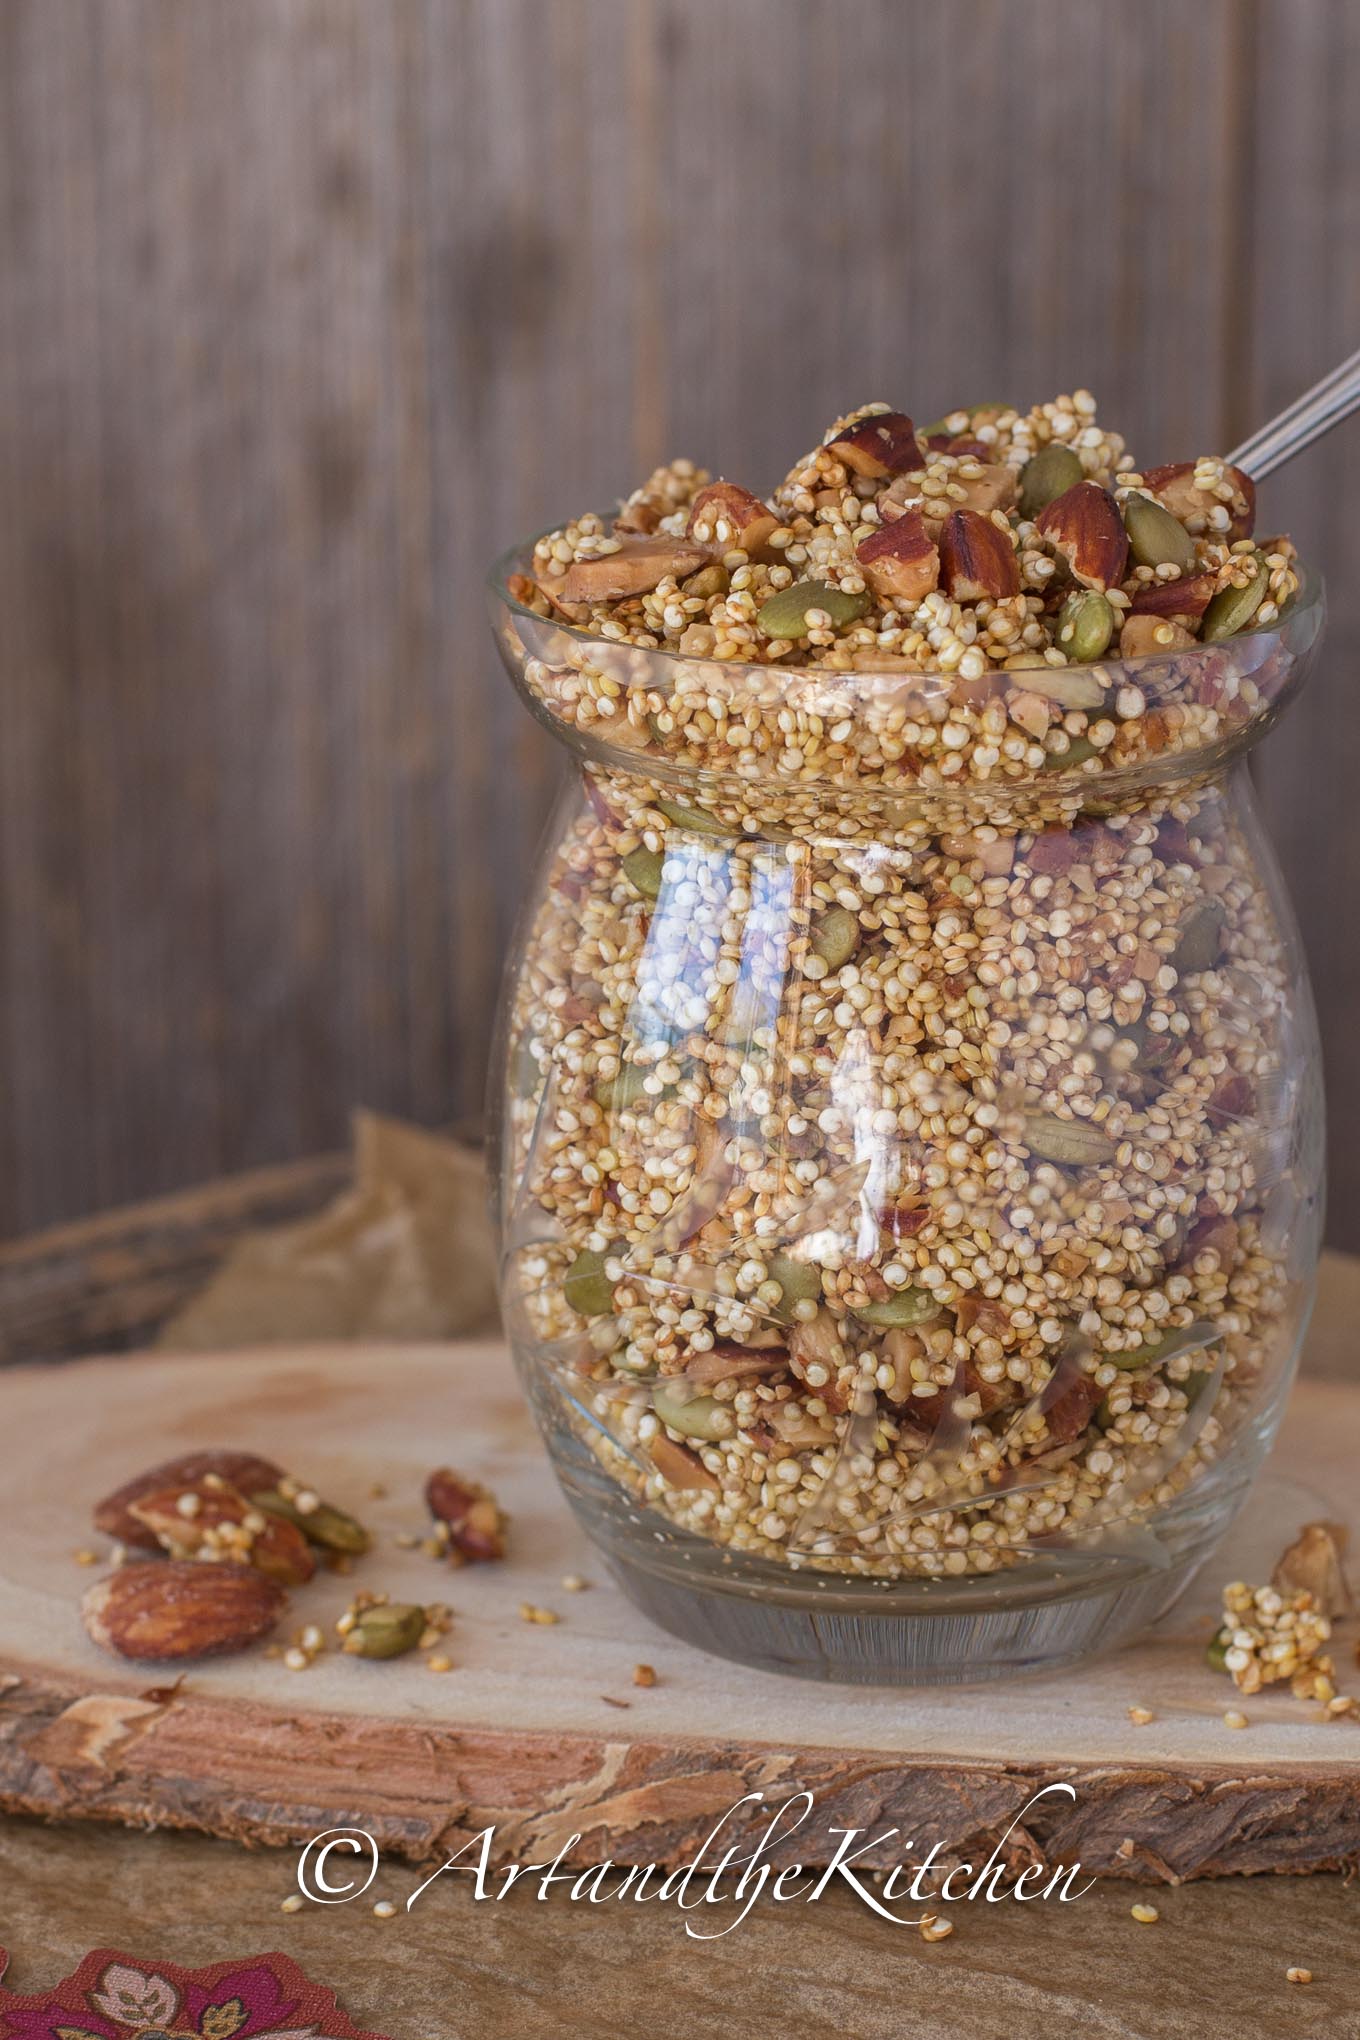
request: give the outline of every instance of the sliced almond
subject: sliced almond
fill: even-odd
[[[650,592],[669,576],[678,580],[698,569],[709,557],[707,551],[692,542],[660,536],[622,540],[617,551],[576,559],[561,576],[550,576],[539,583],[552,600],[569,604],[610,602]]]
[[[878,595],[887,601],[916,604],[938,586],[940,574],[940,552],[927,533],[920,511],[912,509],[869,535],[856,549],[856,556],[870,585]]]
[[[1006,598],[1020,593],[1019,563],[1010,535],[989,517],[967,508],[954,511],[945,522],[940,539],[941,584],[953,599],[962,602]]]
[[[883,412],[867,416],[840,431],[827,445],[827,450],[855,473],[868,478],[881,479],[922,468],[925,463],[911,419],[902,413]]]
[[[1066,561],[1077,581],[1102,591],[1119,585],[1127,567],[1128,537],[1117,505],[1112,495],[1096,482],[1083,480],[1046,505],[1036,520],[1036,528]]]

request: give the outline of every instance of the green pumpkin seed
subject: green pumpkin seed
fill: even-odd
[[[688,596],[707,598],[714,595],[726,593],[731,582],[727,569],[717,562],[710,562],[681,583],[681,592]]]
[[[355,1518],[324,1503],[304,1513],[293,1500],[273,1489],[251,1494],[250,1499],[254,1505],[267,1513],[283,1518],[300,1530],[309,1542],[325,1550],[351,1555],[361,1555],[369,1549],[370,1541],[369,1533]]]
[[[1097,755],[1095,746],[1088,737],[1080,736],[1070,740],[1067,750],[1060,754],[1048,753],[1041,771],[1056,772],[1078,767]]]
[[[413,1604],[383,1603],[360,1611],[344,1639],[344,1652],[374,1659],[387,1659],[405,1654],[417,1648],[428,1624],[424,1608]]]
[[[729,837],[736,833],[707,812],[671,801],[658,799],[655,803],[657,810],[676,826],[698,834]]]
[[[661,887],[664,860],[660,853],[651,851],[639,845],[622,859],[622,870],[636,890],[645,897],[654,900],[658,897]]]
[[[688,1396],[666,1383],[658,1383],[653,1390],[653,1408],[658,1419],[670,1429],[683,1436],[707,1442],[715,1442],[729,1435],[732,1422],[731,1411],[713,1397],[706,1395]]]
[[[1115,632],[1116,620],[1114,609],[1103,594],[1095,590],[1080,590],[1068,597],[1059,616],[1056,644],[1070,660],[1083,663],[1098,659],[1104,655]],[[1075,704],[1083,707],[1100,706],[1105,690],[1096,683],[1088,683],[1094,690],[1095,698]],[[1039,692],[1052,692],[1046,676]]]
[[[610,1312],[613,1301],[613,1285],[605,1273],[605,1254],[594,1250],[582,1250],[577,1254],[563,1280],[563,1296],[570,1307],[584,1317],[592,1317]]]
[[[1058,443],[1050,443],[1030,458],[1021,471],[1019,505],[1023,517],[1034,519],[1051,502],[1084,479],[1085,472],[1079,456],[1070,448]]]
[[[837,970],[851,959],[859,945],[860,929],[856,914],[835,906],[815,916],[810,928],[810,943],[813,950],[826,964],[830,970]]]
[[[1226,1654],[1231,1645],[1231,1633],[1225,1626],[1215,1633],[1206,1648],[1206,1661],[1212,1669],[1221,1672],[1227,1672]]]
[[[608,1112],[615,1113],[635,1107],[646,1097],[645,1084],[649,1071],[633,1064],[624,1064],[613,1076],[601,1079],[591,1092],[595,1102]]]
[[[767,1256],[768,1277],[778,1283],[782,1292],[782,1299],[773,1314],[781,1322],[788,1322],[792,1319],[794,1306],[801,1301],[818,1301],[821,1295],[821,1273],[819,1269],[781,1254]]]
[[[873,1302],[857,1310],[856,1315],[864,1322],[872,1325],[893,1328],[909,1327],[929,1322],[940,1315],[942,1307],[934,1295],[927,1290],[909,1286],[882,1300]]]
[[[1224,907],[1217,900],[1206,900],[1194,909],[1183,929],[1171,959],[1173,966],[1180,976],[1211,970],[1219,963],[1222,953],[1222,940],[1226,917]]]
[[[1192,571],[1196,559],[1194,543],[1186,529],[1170,511],[1149,497],[1135,494],[1129,497],[1123,505],[1123,519],[1133,557],[1138,564],[1154,568],[1166,564],[1173,564],[1184,573]]]
[[[1030,1113],[1024,1117],[1023,1141],[1033,1156],[1064,1166],[1095,1166],[1112,1160],[1116,1152],[1116,1143],[1098,1126],[1079,1120],[1069,1120],[1046,1114]]]
[[[807,616],[812,609],[825,612],[834,628],[847,625],[866,613],[871,605],[868,593],[851,594],[818,580],[802,580],[779,592],[765,602],[757,613],[757,628],[766,638],[793,640],[801,638],[808,631]]]
[[[541,1067],[533,1051],[533,1038],[526,1033],[520,1037],[511,1053],[509,1065],[509,1080],[514,1094],[522,1099],[536,1095],[542,1077]]]
[[[1122,1371],[1133,1372],[1155,1367],[1183,1352],[1199,1350],[1215,1341],[1216,1336],[1212,1328],[1197,1324],[1173,1329],[1144,1341],[1139,1347],[1127,1351],[1099,1354],[1100,1365],[1109,1364]]]
[[[1258,554],[1259,565],[1255,574],[1245,587],[1228,586],[1218,591],[1205,609],[1201,630],[1202,640],[1207,643],[1220,641],[1241,632],[1250,622],[1264,599],[1269,581],[1269,570]]]

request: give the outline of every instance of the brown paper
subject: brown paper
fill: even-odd
[[[366,1338],[436,1340],[488,1332],[496,1327],[493,1251],[482,1160],[473,1151],[442,1136],[361,1111],[354,1120],[355,1172],[354,1186],[315,1216],[242,1239],[199,1293],[160,1329],[158,1348],[183,1351],[302,1341]]]

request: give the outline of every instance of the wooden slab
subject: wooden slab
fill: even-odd
[[[1077,1803],[1051,1797],[1011,1840],[1052,1860],[1174,1879],[1232,1871],[1320,1869],[1360,1861],[1360,1725],[1328,1723],[1286,1694],[1251,1701],[1246,1733],[1222,1725],[1232,1689],[1202,1663],[1218,1587],[1227,1575],[1259,1578],[1303,1520],[1353,1514],[1360,1392],[1325,1382],[1298,1387],[1279,1448],[1222,1557],[1152,1637],[1082,1672],[937,1693],[825,1687],[748,1672],[680,1645],[649,1626],[609,1584],[557,1493],[500,1346],[286,1349],[200,1358],[142,1356],[0,1372],[0,1467],[6,1534],[0,1561],[0,1807],[192,1828],[258,1842],[296,1843],[329,1826],[363,1826],[388,1851],[425,1861],[494,1823],[501,1856],[542,1861],[579,1834],[574,1860],[681,1861],[743,1792],[763,1789],[772,1804],[807,1786],[817,1802],[795,1852],[807,1863],[829,1860],[845,1823],[966,1849],[1006,1827],[1045,1782],[1071,1781]],[[75,1603],[91,1577],[71,1555],[89,1541],[87,1501],[166,1453],[211,1443],[254,1446],[293,1467],[373,1523],[378,1545],[350,1582],[325,1575],[295,1597],[296,1621],[333,1622],[356,1582],[454,1606],[453,1673],[433,1676],[418,1659],[374,1665],[331,1654],[300,1675],[258,1654],[197,1666],[168,1704],[143,1697],[163,1679],[105,1657],[82,1634]],[[508,1563],[453,1573],[393,1540],[423,1525],[418,1493],[430,1465],[446,1458],[490,1482],[514,1516]],[[525,1624],[516,1612],[524,1600],[559,1611],[558,1627]],[[1157,1711],[1153,1725],[1135,1730],[1125,1711],[1136,1700]],[[657,1669],[654,1689],[632,1686],[638,1660]],[[571,1571],[594,1583],[584,1594],[561,1589]],[[1342,1630],[1337,1663],[1350,1667],[1354,1640]],[[363,1500],[371,1481],[385,1483],[388,1500]]]

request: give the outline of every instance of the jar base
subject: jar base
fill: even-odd
[[[689,1644],[752,1669],[832,1683],[908,1687],[962,1685],[1058,1669],[1117,1648],[1161,1618],[1185,1590],[1201,1562],[1200,1554],[1139,1578],[1103,1582],[1027,1605],[996,1604],[967,1609],[923,1606],[915,1611],[890,1606],[891,1587],[877,1610],[871,1593],[839,1582],[827,1592],[789,1590],[776,1602],[761,1590],[727,1589],[699,1579],[683,1580],[648,1569],[616,1551],[604,1551],[609,1570],[630,1601],[656,1625]]]

